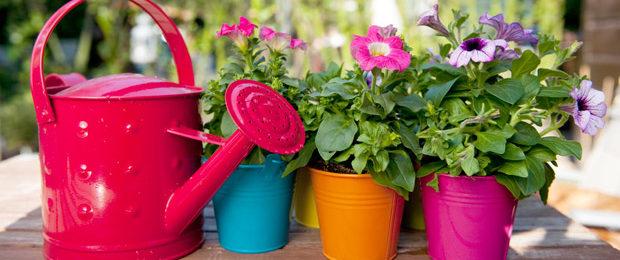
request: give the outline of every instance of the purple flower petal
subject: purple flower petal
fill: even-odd
[[[588,80],[584,80],[580,84],[579,88],[573,88],[570,94],[575,101],[573,104],[573,108],[571,112],[576,125],[586,134],[593,135],[597,133],[598,129],[602,128],[605,125],[604,118],[608,108],[604,102],[604,94],[600,91],[592,88],[592,82]]]
[[[489,25],[494,28],[497,32],[496,39],[503,39],[507,41],[513,41],[523,45],[524,44],[529,44],[533,46],[536,46],[538,42],[538,39],[533,30],[529,29],[524,29],[520,23],[516,22],[509,24],[505,22],[503,14],[499,14],[495,16],[491,17],[486,13],[478,19],[481,24]]]
[[[439,16],[438,15],[439,11],[438,8],[438,4],[435,4],[432,9],[427,11],[422,14],[417,23],[417,25],[430,27],[444,36],[448,36],[449,34],[448,30],[446,28],[440,20]]]

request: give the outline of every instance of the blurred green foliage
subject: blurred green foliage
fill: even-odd
[[[224,64],[230,50],[229,42],[215,39],[215,33],[222,23],[234,23],[242,14],[258,24],[270,25],[281,31],[287,31],[309,43],[310,47],[306,53],[297,54],[290,62],[290,70],[293,76],[304,75],[308,69],[315,71],[322,69],[328,62],[345,63],[345,67],[350,68],[353,61],[349,54],[348,44],[353,34],[364,34],[371,21],[373,8],[370,0],[229,0],[223,1],[201,0],[156,0],[181,28],[193,57],[197,84],[204,86],[208,80],[213,79],[218,68]],[[129,61],[129,31],[135,22],[134,18],[141,10],[123,0],[93,0],[71,12],[60,24],[48,45],[46,61],[46,71],[60,73],[75,71],[91,77],[135,70]],[[0,5],[0,136],[5,138],[11,147],[20,146],[36,147],[34,119],[31,102],[28,96],[30,51],[35,38],[46,19],[66,1],[62,0],[1,0]],[[477,17],[488,10],[492,14],[504,12],[508,21],[519,20],[526,26],[560,37],[563,29],[564,0],[439,0],[442,18],[450,14],[450,9],[463,9]],[[420,13],[428,9],[435,0],[396,0],[403,26],[402,31],[416,53],[437,45],[426,38],[431,31],[415,26]],[[158,76],[174,78],[174,69],[163,43],[158,53],[161,58],[154,71]]]

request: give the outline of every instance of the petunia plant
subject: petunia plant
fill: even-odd
[[[414,187],[415,174],[413,166],[413,133],[402,127],[398,116],[406,110],[418,110],[409,99],[408,87],[417,79],[422,62],[409,53],[410,49],[396,33],[396,28],[389,26],[384,27],[370,26],[366,36],[355,35],[351,45],[351,53],[357,62],[354,69],[343,72],[341,66],[331,63],[325,71],[308,74],[305,81],[305,91],[297,103],[298,110],[304,122],[308,139],[304,149],[289,162],[285,170],[285,175],[307,165],[332,172],[344,174],[371,174],[376,183],[392,188],[405,197]],[[401,136],[400,132],[405,132],[408,138]]]
[[[303,50],[307,48],[306,43],[299,39],[292,38],[289,34],[277,31],[267,26],[261,27],[257,37],[254,31],[259,27],[244,17],[240,17],[238,24],[223,24],[216,34],[218,38],[229,38],[233,44],[233,54],[219,72],[217,79],[210,81],[201,99],[201,103],[205,119],[204,130],[210,133],[229,137],[237,128],[226,110],[224,99],[225,90],[231,82],[240,79],[252,79],[266,84],[279,92],[293,104],[300,93],[300,80],[287,75],[286,61],[289,50]],[[255,147],[244,163],[253,164],[259,164],[264,161],[265,151]],[[205,157],[209,156],[215,151],[216,147],[208,146],[205,149]]]
[[[494,16],[484,15],[470,28],[467,22],[468,16],[453,10],[454,20],[445,26],[438,17],[438,5],[432,9],[421,17],[417,24],[432,28],[445,39],[433,61],[424,66],[424,71],[430,79],[416,86],[414,91],[424,97],[424,103],[418,105],[424,109],[403,119],[412,128],[417,129],[420,146],[417,152],[422,158],[422,167],[417,173],[418,177],[436,174],[429,185],[437,187],[437,173],[446,173],[451,175],[482,176],[492,175],[518,199],[524,198],[538,192],[542,200],[546,201],[548,188],[554,178],[553,166],[558,156],[570,156],[580,159],[582,153],[580,143],[565,139],[559,129],[572,117],[576,125],[586,134],[594,135],[603,126],[606,109],[603,93],[592,88],[592,83],[580,75],[570,75],[557,68],[569,59],[581,44],[575,43],[566,48],[561,48],[558,40],[546,35],[538,37],[532,30],[525,29],[517,22],[507,23],[501,14]]]

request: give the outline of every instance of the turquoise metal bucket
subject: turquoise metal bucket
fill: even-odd
[[[213,199],[216,222],[220,245],[227,250],[239,253],[259,253],[271,251],[281,248],[288,243],[289,220],[294,178],[292,174],[284,178],[281,178],[285,165],[278,155],[269,155],[263,165],[240,165],[215,195]]]

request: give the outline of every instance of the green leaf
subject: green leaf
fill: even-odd
[[[555,161],[557,159],[555,153],[549,149],[543,146],[537,145],[532,148],[527,152],[527,156],[530,157],[535,158],[543,162]]]
[[[582,148],[580,143],[571,140],[567,140],[557,137],[544,137],[540,143],[544,146],[548,148],[557,154],[563,156],[573,156],[578,159],[581,159],[582,152]]]
[[[524,94],[521,99],[521,100],[526,101],[530,99],[531,98],[536,97],[539,92],[541,88],[541,86],[540,82],[538,78],[532,75],[525,75],[521,78],[521,82],[524,87]]]
[[[468,106],[459,98],[450,98],[445,100],[442,106],[446,108],[446,110],[449,114],[449,122],[453,124],[458,124],[463,120],[473,116],[473,113],[470,111]]]
[[[355,147],[355,153],[354,158],[351,163],[352,168],[358,173],[363,173],[366,168],[368,160],[370,156],[370,152],[367,149],[363,148],[365,146],[357,145]]]
[[[531,146],[535,145],[540,142],[541,138],[537,130],[531,125],[524,122],[519,122],[514,127],[517,132],[514,134],[510,140],[513,143],[521,145]]]
[[[437,192],[439,191],[438,180],[438,174],[434,174],[434,178],[426,184],[427,186],[432,188]]]
[[[315,140],[317,148],[322,158],[327,161],[331,158],[335,152],[344,150],[350,147],[358,130],[357,126],[353,120],[348,118],[341,114],[328,116],[320,123]]]
[[[288,162],[285,169],[282,176],[286,176],[298,169],[306,166],[312,157],[313,153],[316,148],[314,141],[308,141],[304,146],[302,150],[298,152],[297,157],[294,159]]]
[[[423,65],[423,69],[425,70],[432,69],[442,71],[455,76],[465,75],[466,73],[461,69],[455,68],[455,67],[448,64],[438,63],[428,63]],[[450,43],[445,45],[446,46],[451,47]]]
[[[445,96],[459,78],[458,77],[443,83],[431,85],[423,97],[431,102],[436,106],[439,106]]]
[[[514,105],[525,93],[524,88],[522,84],[519,80],[512,78],[504,79],[493,85],[487,86],[485,89],[486,92],[499,99],[509,104]]]
[[[546,164],[544,165],[545,169],[545,183],[541,189],[540,190],[540,196],[542,201],[546,206],[548,197],[549,189],[550,185],[551,185],[555,178],[555,171],[550,165]]]
[[[396,100],[396,104],[402,107],[404,107],[410,110],[415,113],[426,108],[427,103],[426,102],[423,98],[416,94],[410,94],[412,95],[402,96]]]
[[[559,70],[552,69],[540,68],[538,71],[538,77],[540,80],[544,80],[549,77],[555,77],[565,79],[569,77],[569,76],[566,72]]]
[[[397,124],[399,124],[398,131],[401,138],[402,143],[405,147],[409,149],[417,156],[421,155],[421,149],[420,145],[419,140],[413,129],[409,128],[407,128],[404,124],[400,123]]]
[[[539,97],[558,98],[566,98],[570,97],[570,90],[566,88],[560,87],[542,87],[540,91],[537,96]]]
[[[530,50],[526,50],[521,56],[521,57],[513,61],[511,70],[513,78],[517,78],[522,75],[527,74],[537,68],[540,63],[540,60],[536,54]]]
[[[424,177],[432,173],[437,173],[438,170],[446,166],[446,163],[442,161],[436,161],[428,163],[424,163],[417,172],[417,177],[420,178]]]
[[[372,168],[374,172],[382,172],[386,170],[390,161],[390,155],[387,150],[381,150],[374,156],[370,157],[371,161],[373,162],[372,166],[374,167]]]
[[[528,176],[528,172],[525,160],[521,161],[511,161],[503,163],[498,170],[498,171],[509,175],[521,177],[525,178]]]
[[[370,93],[366,92],[362,95],[362,103],[360,107],[360,111],[367,114],[374,115],[383,116],[380,108],[376,106],[374,101]]]
[[[480,132],[476,133],[477,139],[474,143],[475,147],[481,151],[486,153],[487,152],[493,152],[498,154],[502,154],[505,152],[506,144],[506,139],[501,132]]]
[[[534,158],[529,157],[525,160],[528,173],[527,178],[518,181],[519,188],[524,196],[529,196],[534,193],[539,191],[545,184],[545,180],[544,167],[542,162]]]
[[[501,157],[507,160],[518,161],[526,159],[526,157],[524,153],[521,148],[511,143],[507,143],[505,153],[502,154]]]
[[[516,199],[520,199],[524,197],[521,192],[517,183],[519,179],[523,179],[519,177],[518,177],[500,174],[495,176],[497,182],[501,184],[507,188]]]
[[[471,176],[480,171],[478,160],[476,160],[475,155],[475,150],[474,146],[469,145],[464,151],[464,153],[462,157],[461,167],[464,172],[469,176]]]
[[[412,192],[414,188],[415,180],[415,174],[411,158],[409,156],[405,151],[399,150],[394,151],[389,151],[389,163],[386,169],[386,172],[390,177],[392,185],[395,186],[401,187],[410,192]]]
[[[384,116],[388,115],[392,111],[396,104],[393,100],[395,95],[391,92],[387,92],[380,95],[372,95],[372,98],[376,104],[377,104],[381,107],[383,111],[382,115]]]
[[[221,132],[224,137],[228,137],[232,135],[237,129],[236,125],[227,111],[222,115],[222,117],[220,127]]]
[[[321,96],[330,96],[336,94],[347,100],[355,98],[357,96],[355,92],[355,87],[351,85],[350,81],[340,78],[334,78],[325,84],[321,93]]]

